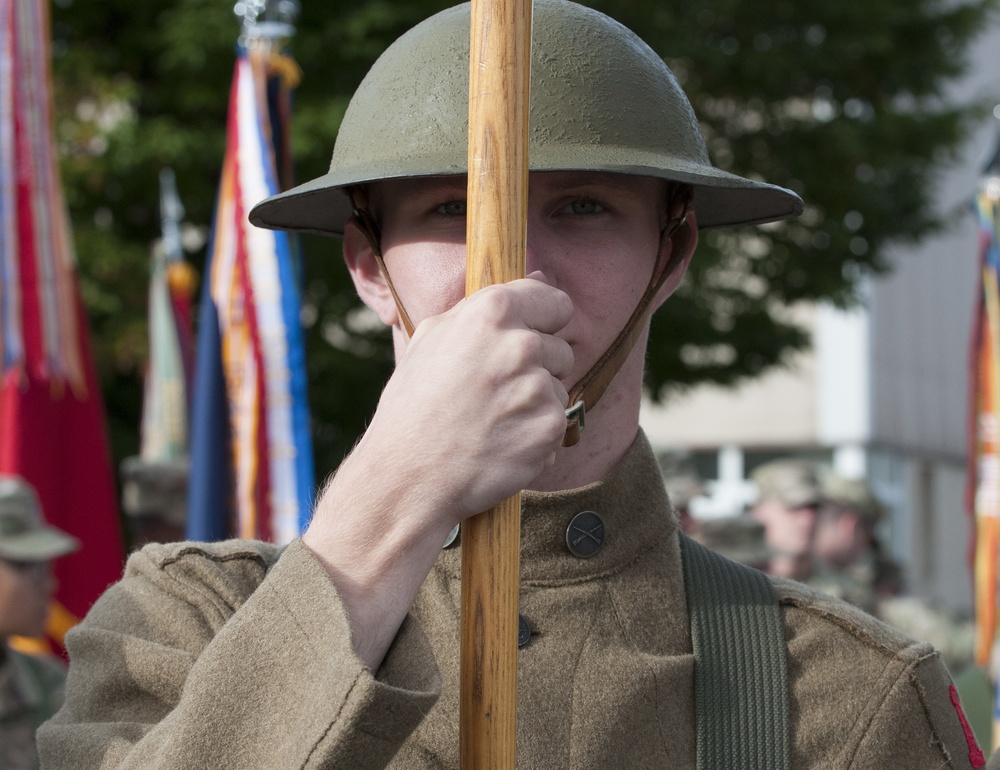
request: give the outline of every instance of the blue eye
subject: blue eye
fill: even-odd
[[[436,212],[437,213],[449,216],[466,216],[466,201],[462,200],[452,200],[444,203],[437,207]]]
[[[599,203],[591,199],[579,199],[573,201],[568,205],[566,210],[573,215],[590,215],[602,212],[604,209]]]

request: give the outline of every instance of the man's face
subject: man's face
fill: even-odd
[[[871,537],[868,530],[864,525],[858,512],[850,508],[831,503],[820,509],[815,536],[814,551],[822,559],[835,565],[848,566],[871,548]]]
[[[666,182],[647,177],[591,172],[535,172],[530,175],[527,232],[526,273],[542,270],[549,283],[567,292],[574,302],[574,318],[561,334],[573,347],[576,354],[576,367],[568,380],[574,381],[586,372],[624,326],[650,280],[665,218]],[[387,269],[414,324],[445,311],[462,299],[465,292],[466,187],[465,176],[387,181],[377,186],[371,198],[382,228],[382,245]],[[679,275],[664,288],[663,297],[677,285]]]
[[[757,503],[753,510],[753,516],[765,526],[767,544],[777,554],[798,557],[810,553],[816,528],[817,516],[817,505],[809,505],[793,508],[774,498],[766,498]]]
[[[39,636],[44,632],[48,611],[48,606],[55,586],[49,561],[23,562],[10,561],[0,558],[0,641],[12,635]]]

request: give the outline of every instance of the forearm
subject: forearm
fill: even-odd
[[[323,565],[344,604],[350,622],[353,650],[371,671],[377,669],[442,547],[454,516],[439,510],[445,503],[422,492],[426,480],[412,477],[383,463],[376,464],[366,461],[368,456],[384,458],[384,453],[368,452],[364,440],[354,454],[345,461],[322,495],[309,528],[303,537],[303,542]],[[418,476],[417,466],[410,463],[411,473]]]

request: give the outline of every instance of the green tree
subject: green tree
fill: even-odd
[[[781,225],[704,233],[688,281],[655,318],[648,378],[653,394],[705,381],[731,383],[759,374],[809,342],[781,311],[791,303],[822,298],[850,304],[860,275],[883,269],[886,245],[916,239],[942,227],[932,207],[936,175],[952,159],[982,107],[953,104],[945,98],[951,80],[965,71],[967,45],[992,18],[998,0],[890,0],[833,4],[816,0],[779,0],[763,5],[720,0],[666,4],[648,0],[592,0],[592,4],[639,32],[670,64],[696,107],[717,165],[791,188],[807,201],[804,217]],[[158,170],[166,165],[175,169],[192,239],[191,259],[201,268],[223,152],[225,115],[238,27],[229,3],[215,0],[107,1],[56,0],[53,11],[58,140],[78,251],[82,288],[90,316],[116,459],[136,452],[146,343],[145,320],[149,249],[158,235]],[[391,365],[389,338],[357,324],[357,302],[333,240],[307,237],[303,242],[308,355],[317,465],[320,476],[335,466],[363,428]],[[411,24],[452,3],[448,0],[363,0],[353,3],[304,3],[292,51],[305,75],[296,96],[292,143],[300,180],[324,172],[348,97],[378,54]]]

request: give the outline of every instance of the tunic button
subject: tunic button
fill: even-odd
[[[567,527],[566,536],[566,543],[571,553],[580,558],[589,558],[595,555],[603,546],[605,529],[603,521],[599,515],[592,511],[583,511],[574,516]]]
[[[517,643],[519,648],[525,646],[530,640],[531,634],[531,630],[527,620],[526,620],[524,616],[519,614],[518,622],[519,622]]]
[[[455,543],[460,531],[460,525],[456,524],[450,531],[447,536],[442,548],[447,548]]]

